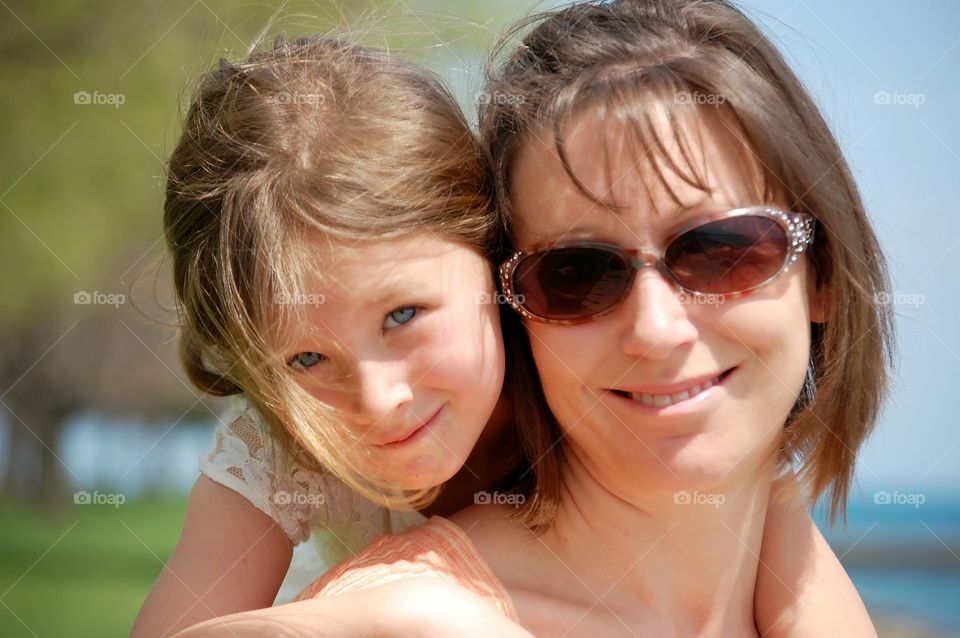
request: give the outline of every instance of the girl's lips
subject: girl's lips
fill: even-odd
[[[632,391],[622,390],[610,390],[613,394],[628,400],[640,407],[658,411],[680,404],[686,403],[700,396],[706,394],[708,390],[723,383],[737,368],[731,368],[715,376],[694,379],[669,386],[647,387]]]
[[[427,421],[397,438],[391,440],[377,445],[377,447],[396,447],[413,441],[420,438],[438,420],[439,416],[443,409],[442,405]]]

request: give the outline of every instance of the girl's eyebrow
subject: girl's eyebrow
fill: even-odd
[[[408,278],[400,281],[388,280],[381,282],[377,282],[376,287],[373,292],[373,296],[362,302],[364,308],[376,307],[388,305],[401,299],[407,299],[411,301],[416,297],[425,295],[425,285],[413,285]]]

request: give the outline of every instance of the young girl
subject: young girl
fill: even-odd
[[[315,112],[313,120],[278,118],[283,130],[269,127],[255,117],[249,125],[255,149],[226,153],[208,140],[187,139],[187,146],[207,156],[185,163],[208,168],[201,173],[178,178],[168,202],[168,221],[176,265],[179,246],[184,264],[199,263],[193,252],[221,244],[222,238],[212,241],[190,224],[182,223],[179,233],[169,212],[180,202],[182,188],[193,179],[209,188],[211,165],[228,175],[239,166],[242,179],[236,184],[241,193],[259,206],[226,210],[222,203],[205,201],[198,211],[196,203],[207,197],[194,197],[192,210],[183,211],[184,218],[218,212],[215,220],[204,219],[210,227],[229,225],[228,243],[236,241],[247,261],[242,266],[255,272],[244,275],[238,290],[219,291],[197,303],[198,312],[191,320],[188,303],[184,304],[188,312],[187,325],[205,326],[211,317],[240,316],[235,329],[241,335],[232,341],[228,330],[206,335],[209,350],[204,354],[207,364],[187,344],[185,357],[201,387],[231,390],[217,385],[232,374],[273,426],[284,424],[302,446],[344,475],[347,482],[368,493],[376,487],[398,498],[396,487],[422,489],[435,485],[458,469],[464,455],[457,450],[480,430],[470,425],[479,418],[481,428],[494,406],[495,399],[484,406],[468,402],[459,379],[479,379],[469,394],[487,395],[486,389],[498,386],[497,374],[486,373],[503,353],[484,336],[497,327],[497,314],[488,303],[476,303],[494,298],[488,271],[470,271],[468,254],[455,251],[449,240],[430,235],[422,236],[421,230],[436,229],[436,235],[456,238],[462,247],[463,237],[450,229],[462,227],[462,220],[451,226],[442,226],[442,217],[464,216],[464,208],[437,208],[443,212],[427,222],[420,218],[425,208],[412,207],[393,191],[405,192],[423,197],[424,184],[409,181],[431,175],[431,158],[460,155],[460,162],[431,177],[447,179],[446,189],[455,194],[454,186],[473,190],[474,198],[487,191],[481,176],[464,185],[462,170],[471,165],[482,173],[482,159],[475,147],[461,148],[451,153],[451,140],[447,138],[427,139],[436,134],[432,128],[423,128],[423,121],[411,122],[409,116],[445,112],[467,140],[472,139],[447,94],[430,91],[424,100],[405,101],[380,95],[376,101],[360,80],[370,82],[370,77],[352,77],[350,83],[328,75],[319,82],[346,92],[343,100],[363,92],[365,99],[338,103],[335,114],[364,125],[368,140],[359,130],[325,125]],[[217,606],[207,600],[187,617],[181,612],[206,591],[204,587],[180,586],[187,592],[178,600],[168,591],[157,595],[163,602],[168,624],[180,612],[179,627],[206,616],[228,613],[246,605],[251,608],[270,603],[254,602],[244,590],[256,589],[261,595],[275,589],[279,579],[275,567],[284,561],[278,559],[264,567],[263,554],[249,539],[250,524],[229,532],[223,527],[190,527],[190,513],[181,546],[186,545],[188,531],[201,538],[210,538],[206,556],[201,550],[192,554],[217,564],[193,571],[191,579],[201,579],[210,571],[219,576],[232,568],[234,573],[219,586],[222,595]],[[221,88],[205,96],[207,102],[198,99],[194,110],[221,119],[209,123],[218,136],[225,128],[230,144],[239,147],[238,132],[244,130],[238,115],[249,117],[263,115],[252,108],[253,98],[266,102],[260,108],[309,102],[328,104],[336,96],[328,94],[325,100],[293,98],[300,93],[291,82],[285,65],[315,73],[324,66],[297,64],[321,51],[327,64],[334,64],[338,56],[372,55],[369,51],[346,47],[335,51],[310,47],[302,59],[288,52],[273,53],[273,63],[281,69],[271,69],[270,53],[240,66],[241,78],[228,77],[242,87],[252,87],[250,100],[243,102]],[[336,618],[335,628],[370,628],[370,623],[384,621],[401,635],[405,613],[437,613],[441,610],[408,605],[402,610],[354,597],[355,608],[340,598],[334,606],[323,610],[328,620]],[[263,172],[276,179],[288,176],[270,172],[269,153],[261,147],[272,143],[294,158],[284,156],[283,167],[302,169],[317,182],[296,195],[289,191],[278,199],[275,184],[264,180]],[[325,217],[333,210],[340,214],[339,207],[323,201],[319,188],[325,178],[338,187],[348,178],[355,183],[371,164],[384,171],[364,187],[355,187],[340,205],[349,202],[353,226],[341,220],[330,222]],[[252,298],[271,299],[282,293],[308,302],[300,321],[284,318],[287,302],[279,308],[235,308],[230,311],[214,312],[203,304],[221,303],[220,296],[251,305]],[[296,143],[311,139],[296,127],[306,127],[308,133],[336,131],[336,136],[323,138],[323,152],[351,157],[353,164],[344,159],[334,172],[314,169],[318,156]],[[317,229],[305,251],[296,245],[304,238],[289,234],[274,242],[269,241],[282,211],[277,202],[295,203],[300,234]],[[196,508],[197,492],[192,499],[191,510],[200,519],[217,506],[216,498],[234,499],[217,512],[221,520],[251,515],[252,508],[224,490]],[[394,126],[405,126],[406,144],[395,143],[369,128],[371,123],[385,123],[384,111],[396,107],[405,116],[392,121]],[[476,483],[491,491],[497,490],[497,480],[516,464],[516,444],[499,448],[509,463],[502,463],[504,471],[486,469]],[[291,408],[302,398],[296,395],[301,389],[337,411],[334,415],[319,414],[314,421],[296,419],[301,414],[307,414],[311,407]],[[798,511],[783,518],[784,530],[801,529],[814,540],[819,539],[807,516]],[[511,423],[508,410],[502,410],[503,417],[495,412],[477,449],[482,451],[491,431],[505,438],[503,423]],[[464,346],[471,343],[472,356],[455,358],[455,365],[445,367],[441,375],[432,373],[435,366],[445,366],[451,348]],[[524,366],[507,366],[507,389],[512,392],[523,387]],[[272,265],[263,281],[257,281],[257,251],[278,260],[282,266]],[[821,547],[802,553],[804,560],[832,567],[830,552]],[[482,600],[479,607],[470,607],[490,624],[479,625],[480,635],[487,635],[504,616],[485,614]],[[207,278],[213,273],[231,274],[227,260],[214,261],[197,269]],[[273,344],[260,344],[257,332],[244,329],[243,320],[263,327],[264,332],[279,335]],[[432,595],[443,594],[469,607],[471,601],[458,599],[459,592],[436,589],[436,583],[419,584]],[[442,317],[435,324],[424,323],[447,304],[458,307],[462,315]],[[298,264],[316,264],[316,268],[308,272],[304,286],[290,286],[284,276],[295,282],[305,278],[297,270]],[[536,409],[514,400],[516,421],[522,421]],[[346,431],[352,438],[348,447],[335,448],[338,430]],[[283,82],[265,83],[262,74],[266,68],[272,74],[284,72]],[[413,134],[424,138],[418,142],[434,146],[434,154],[426,153],[411,143]],[[487,233],[492,217],[489,211],[480,211],[477,222]],[[489,246],[488,239],[471,242],[474,257]],[[392,89],[411,81],[412,75],[400,74],[389,84]],[[385,78],[397,72],[395,59],[381,66]],[[270,372],[271,361],[292,364],[293,373],[281,368]],[[183,577],[173,565],[177,560],[176,554],[168,571],[171,581]],[[420,90],[433,85],[419,81],[403,88]],[[222,189],[232,208],[239,194]],[[397,290],[376,289],[360,295],[357,291],[389,284]],[[334,635],[329,624],[312,625],[318,631],[331,631],[321,635]],[[437,290],[428,289],[439,277],[449,284]],[[346,230],[354,232],[359,243],[345,243]],[[350,476],[350,470],[366,466],[368,475]],[[341,58],[338,70],[359,68],[354,59],[346,66]],[[191,300],[189,286],[180,286],[183,299]],[[215,552],[209,549],[225,541],[233,545]],[[238,546],[230,536],[241,536],[249,546]],[[212,163],[213,149],[228,157]],[[261,583],[251,582],[262,567],[265,572]],[[443,617],[444,622],[457,622],[466,616]],[[372,202],[363,201],[368,193],[382,196]],[[313,432],[326,422],[330,432]],[[417,328],[424,330],[418,337],[400,331],[411,332]],[[277,533],[273,526],[264,524],[266,534]],[[241,161],[246,154],[263,163]],[[280,90],[289,98],[271,100]],[[278,427],[273,435],[282,441],[283,430]],[[347,614],[347,610],[361,608],[364,614]],[[263,354],[251,355],[249,351],[261,346]],[[454,340],[450,321],[458,321]],[[245,212],[250,218],[243,220],[232,217]],[[190,279],[182,271],[175,274],[179,279]],[[470,305],[470,312],[461,304],[465,298]],[[446,414],[455,414],[456,420],[445,420]],[[371,472],[376,485],[367,484]],[[191,537],[189,545],[203,545]],[[357,449],[357,462],[349,458]],[[303,483],[315,480],[309,477],[299,479]],[[261,289],[270,294],[250,294]],[[289,384],[286,375],[292,375],[295,381]],[[520,394],[534,398],[533,391]],[[239,555],[239,568],[232,567]],[[372,150],[364,144],[380,145]],[[782,573],[791,585],[790,574]],[[449,206],[449,194],[442,205]],[[470,281],[480,281],[480,285],[469,285]],[[307,494],[323,494],[314,489]],[[172,176],[176,163],[171,161]],[[222,229],[210,228],[211,234]],[[448,447],[447,457],[441,452]]]
[[[164,221],[183,320],[182,357],[189,376],[201,390],[216,395],[243,394],[240,413],[221,432],[191,496],[181,541],[145,603],[132,634],[139,636],[165,635],[211,616],[272,605],[290,562],[291,547],[321,525],[323,562],[330,566],[380,533],[399,530],[424,519],[410,505],[449,514],[472,502],[475,491],[507,487],[520,458],[507,399],[499,399],[505,373],[512,391],[523,392],[523,381],[506,371],[490,253],[493,234],[488,175],[483,153],[449,93],[434,76],[385,52],[330,39],[311,38],[288,43],[234,65],[225,61],[204,76],[189,110],[182,135],[170,159]],[[454,477],[448,489],[434,501],[438,486]]]

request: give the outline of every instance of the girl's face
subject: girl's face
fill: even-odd
[[[801,390],[809,356],[810,321],[822,319],[820,310],[812,311],[804,258],[769,284],[739,298],[695,298],[678,290],[657,268],[641,268],[621,305],[588,323],[561,325],[525,320],[546,398],[564,433],[565,444],[597,478],[622,497],[719,486],[742,468],[757,468],[775,458],[785,420]],[[759,200],[759,175],[744,163],[720,117],[693,116],[681,121],[679,134],[689,142],[689,164],[698,167],[710,189],[707,193],[684,181],[661,160],[662,184],[627,126],[601,124],[584,115],[564,131],[566,151],[574,174],[609,207],[593,202],[572,183],[555,150],[552,128],[522,145],[512,165],[511,185],[517,249],[558,241],[589,240],[631,249],[662,246],[679,228],[708,215],[757,204],[775,204]],[[665,149],[678,167],[689,165],[678,147]],[[673,139],[665,116],[655,119],[663,140]]]
[[[423,233],[401,238],[348,245],[317,242],[318,264],[304,294],[291,302],[306,303],[306,326],[286,328],[292,344],[284,354],[303,388],[319,400],[347,415],[344,424],[358,440],[371,474],[405,489],[422,489],[443,483],[462,467],[498,401],[504,376],[504,353],[492,277],[488,262],[469,246]]]

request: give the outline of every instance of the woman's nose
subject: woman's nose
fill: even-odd
[[[697,338],[697,328],[691,320],[688,307],[675,284],[656,268],[646,267],[637,272],[631,289],[618,312],[624,323],[622,342],[623,351],[628,355],[649,359],[666,359],[679,347],[690,343]]]

